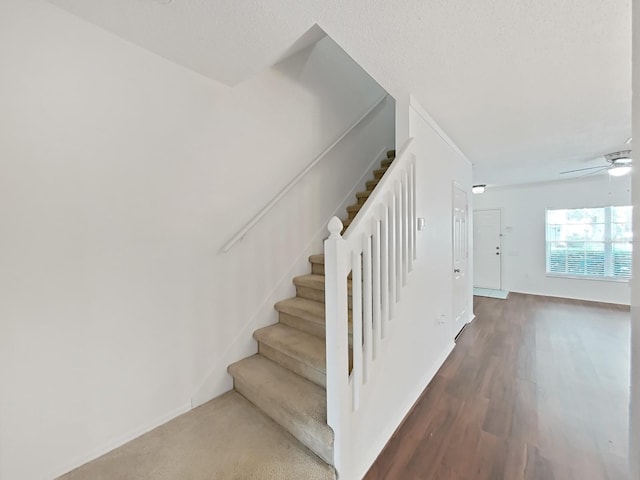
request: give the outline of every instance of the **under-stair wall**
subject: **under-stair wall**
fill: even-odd
[[[251,330],[277,319],[271,298],[286,298],[277,291],[291,288],[291,275],[306,269],[306,252],[320,250],[324,221],[352,201],[351,194],[383,151],[393,145],[393,101],[389,99],[357,128],[251,232],[226,255],[220,248],[292,178],[370,108],[385,92],[326,39],[231,89],[148,52],[40,0],[7,0],[0,3],[0,56],[4,65],[0,83],[0,171],[1,261],[0,318],[0,478],[10,480],[48,480],[135,437],[231,387],[227,365],[255,347]]]

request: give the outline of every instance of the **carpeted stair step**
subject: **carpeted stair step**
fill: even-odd
[[[309,257],[309,261],[312,267],[312,273],[322,275],[324,275],[324,254],[319,254],[317,255],[312,255]]]
[[[355,218],[355,217],[362,207],[362,205],[356,204],[347,207],[347,211],[349,216],[349,218]]]
[[[279,314],[279,321],[284,324],[293,327],[320,338],[324,339],[326,335],[325,310],[325,306],[323,302],[317,302],[298,297],[294,297],[289,299],[276,303],[275,307]],[[352,312],[349,310],[349,345],[352,345]],[[324,255],[318,255],[322,260],[324,263]]]
[[[376,180],[370,180],[366,182],[366,187],[367,191],[372,191],[378,184],[380,180],[380,179]]]
[[[390,150],[389,150],[386,152],[387,158],[392,159],[394,159],[396,154],[396,150],[394,149]]]
[[[374,178],[379,180],[384,174],[387,171],[388,167],[384,167],[384,168],[377,169],[373,171],[374,177]]]
[[[356,195],[358,202],[359,205],[364,205],[364,204],[369,197],[371,193],[371,191],[363,191],[365,192],[360,192],[356,193]]]
[[[258,352],[271,360],[318,385],[326,388],[326,345],[325,340],[284,324],[279,323],[255,331],[253,335],[258,344]]]
[[[325,293],[325,277],[322,275],[311,274],[294,277],[293,282],[296,287],[297,296],[306,299],[324,303]],[[351,280],[348,278],[348,294],[349,308],[351,308]]]
[[[381,167],[384,168],[388,168],[392,163],[394,159],[395,158],[388,158],[381,161]]]
[[[318,302],[299,297],[295,297],[278,302],[274,305],[279,314],[279,321],[285,324],[303,331],[321,338],[325,338],[326,331],[325,322],[325,307],[324,302]]]
[[[326,390],[261,355],[257,354],[230,365],[227,371],[233,376],[235,389],[326,462],[333,464],[333,432],[326,422]]]

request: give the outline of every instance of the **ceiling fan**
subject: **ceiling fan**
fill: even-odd
[[[560,172],[561,175],[565,174],[591,171],[585,174],[586,175],[596,174],[606,170],[612,176],[622,176],[627,174],[631,171],[632,163],[631,150],[621,150],[623,151],[614,152],[604,155],[605,165],[583,168]]]

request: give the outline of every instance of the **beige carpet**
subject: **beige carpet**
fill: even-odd
[[[61,477],[61,480],[268,480],[336,480],[335,471],[316,456],[239,394],[232,391],[171,421],[107,454]]]

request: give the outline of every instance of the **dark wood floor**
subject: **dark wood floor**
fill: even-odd
[[[365,480],[477,480],[481,479],[530,480],[626,480],[629,365],[629,312],[624,308],[601,304],[518,294],[511,294],[508,300],[475,297],[476,318],[462,333],[454,350],[365,477]]]

